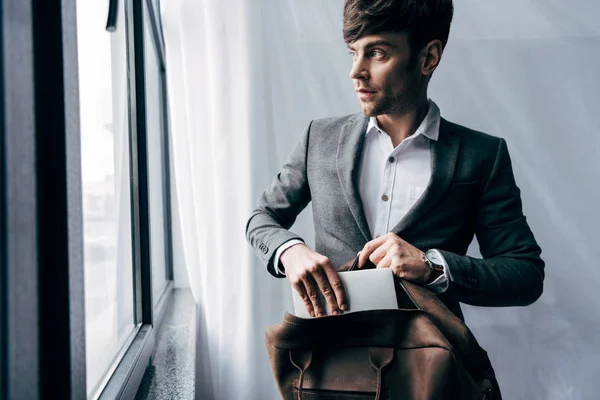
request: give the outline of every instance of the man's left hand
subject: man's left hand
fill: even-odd
[[[368,258],[378,268],[390,268],[396,277],[419,284],[427,283],[431,272],[423,258],[423,252],[418,249],[395,234],[390,232],[367,243],[359,254],[358,269],[363,268]]]

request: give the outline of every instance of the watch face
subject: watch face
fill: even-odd
[[[438,268],[443,268],[443,264],[442,257],[441,259],[439,252],[430,250],[426,252],[426,257]]]

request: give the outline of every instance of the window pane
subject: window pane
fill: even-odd
[[[144,48],[145,60],[147,136],[148,158],[150,223],[153,293],[154,305],[158,303],[167,283],[165,241],[166,235],[164,189],[164,149],[163,108],[161,86],[161,73],[159,67],[159,60],[153,39],[151,21],[144,1]]]
[[[125,23],[123,1],[119,2],[117,32],[109,33],[105,29],[108,0],[95,1],[79,0],[77,4],[77,18],[81,135],[83,196],[86,323],[87,388],[89,396],[107,374],[134,328],[134,309],[130,189],[130,162]]]

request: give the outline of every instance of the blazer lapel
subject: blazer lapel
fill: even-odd
[[[430,208],[437,202],[448,187],[453,177],[455,170],[458,157],[460,140],[454,133],[449,122],[442,118],[440,122],[440,129],[439,136],[437,141],[431,140],[431,155],[432,171],[430,181],[425,191],[421,197],[401,220],[391,231],[399,235],[413,224],[426,215]]]
[[[362,114],[356,114],[343,126],[340,134],[336,158],[336,166],[344,197],[361,232],[367,241],[371,240],[371,236],[370,232],[357,186],[359,174],[359,166],[365,137],[366,129],[369,119]]]

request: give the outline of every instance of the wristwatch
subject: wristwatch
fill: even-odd
[[[429,278],[426,283],[430,283],[436,280],[440,276],[444,274],[444,267],[440,260],[438,260],[436,252],[429,250],[423,254],[423,260],[430,270]]]

